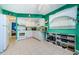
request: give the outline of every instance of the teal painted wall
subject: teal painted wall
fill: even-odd
[[[48,25],[48,31],[46,32],[54,32],[59,33],[72,34],[76,34],[76,29],[50,29],[49,26],[49,22]],[[72,6],[72,4],[68,4],[56,10],[51,12],[46,15],[47,16],[49,17],[51,15],[57,14],[57,13],[66,9],[71,8],[78,5],[73,4]],[[62,14],[62,16],[63,16],[63,15]]]
[[[76,32],[76,30],[74,29],[49,29],[48,32],[58,33],[65,34],[75,34]]]

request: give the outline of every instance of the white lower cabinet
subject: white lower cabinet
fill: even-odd
[[[18,31],[18,40],[27,39],[33,37],[34,37],[40,40],[44,40],[45,38],[44,37],[44,33],[39,31]]]
[[[38,31],[34,31],[32,34],[34,35],[32,36],[40,40],[44,40],[45,39],[44,34],[43,32]]]

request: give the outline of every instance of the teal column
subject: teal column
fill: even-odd
[[[76,46],[75,49],[76,47],[76,52],[79,52],[79,6],[78,4],[77,13],[77,19],[76,30]]]
[[[49,20],[49,16],[45,16],[45,21],[48,21],[46,24],[45,22],[45,26],[47,27],[48,30],[49,28]]]

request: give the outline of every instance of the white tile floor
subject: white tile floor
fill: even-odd
[[[66,49],[64,49],[51,43],[49,43],[45,41],[39,41],[35,39],[31,38],[31,39],[22,40],[18,41],[13,45],[10,45],[7,50],[2,54],[7,55],[71,55],[74,53]]]

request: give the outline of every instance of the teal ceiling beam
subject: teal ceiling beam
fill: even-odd
[[[53,11],[48,13],[47,15],[46,13],[46,17],[48,14],[48,16],[53,14],[57,14],[56,13],[68,8],[69,8],[79,5],[77,4],[67,4]]]
[[[44,18],[44,15],[40,14],[26,14],[20,13],[16,13],[16,16],[19,17],[23,17],[34,18]]]
[[[0,10],[2,10],[2,14],[9,15],[16,16],[16,13],[3,9]]]
[[[44,15],[40,14],[31,14],[19,13],[12,12],[4,9],[2,9],[2,13],[8,15],[10,15],[18,17],[22,17],[35,18],[44,18]]]

